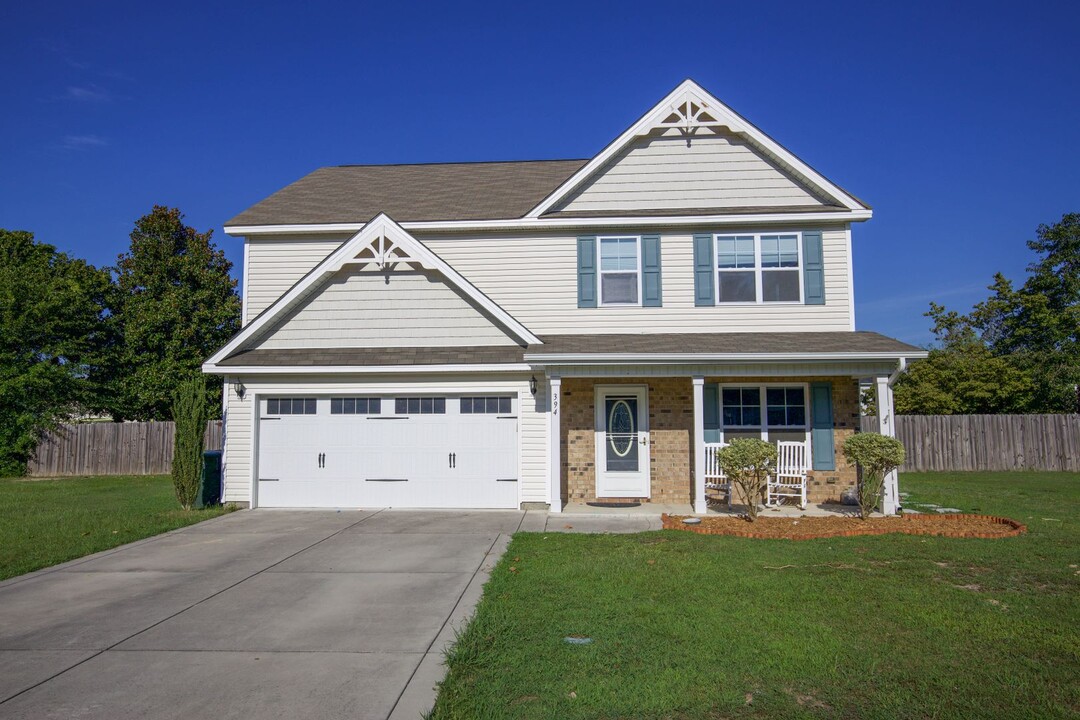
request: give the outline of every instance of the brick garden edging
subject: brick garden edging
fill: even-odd
[[[1014,537],[1027,532],[1026,525],[1005,517],[975,514],[923,515],[906,515],[895,518],[877,518],[866,522],[864,527],[827,532],[823,531],[785,535],[779,537],[743,529],[750,524],[738,518],[716,518],[719,522],[702,525],[687,525],[682,523],[683,516],[662,514],[662,525],[664,529],[687,531],[704,535],[719,535],[755,539],[809,540],[827,538],[881,535],[899,533],[959,538],[997,539],[1005,537]],[[970,529],[943,530],[939,528],[921,528],[916,526],[920,523],[945,521],[954,522],[973,519],[1008,526],[1009,530],[1004,533],[991,533]],[[890,523],[897,523],[897,527],[890,527],[874,520],[883,520]],[[767,523],[780,518],[764,518]]]

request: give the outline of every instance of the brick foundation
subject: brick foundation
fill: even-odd
[[[595,435],[595,385],[647,385],[651,443],[650,450],[651,498],[604,498],[605,501],[624,500],[669,504],[690,504],[693,490],[692,470],[693,394],[691,378],[605,378],[601,379],[565,378],[562,383],[561,452],[562,498],[568,502],[588,502],[596,500]],[[785,381],[801,383],[831,382],[834,418],[834,448],[837,469],[831,471],[811,471],[808,480],[808,500],[815,503],[839,499],[841,491],[856,484],[856,471],[847,464],[842,452],[843,441],[859,427],[859,387],[855,379],[800,377],[779,379],[773,378],[737,378],[709,377],[706,382],[772,383]]]

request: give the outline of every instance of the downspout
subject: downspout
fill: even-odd
[[[888,377],[888,384],[891,388],[898,379],[907,369],[907,360],[904,356],[898,359],[898,368]]]

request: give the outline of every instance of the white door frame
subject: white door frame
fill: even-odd
[[[649,423],[648,396],[648,384],[609,384],[595,386],[594,397],[595,494],[597,498],[610,497],[651,497],[650,454],[651,437]],[[609,491],[605,473],[606,459],[606,434],[605,399],[607,395],[633,395],[637,398],[638,411],[636,419],[639,438],[639,471],[635,473],[617,473],[624,482],[637,481],[637,489],[633,492]]]

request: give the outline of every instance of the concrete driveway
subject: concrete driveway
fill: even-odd
[[[198,718],[416,718],[431,706],[434,684],[443,677],[442,652],[473,610],[488,572],[526,516],[524,512],[292,511],[242,511],[177,531],[0,583],[0,718],[172,718],[190,720]]]

